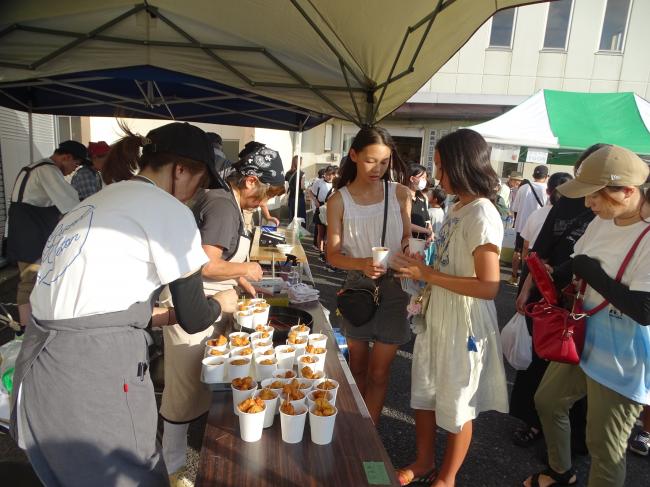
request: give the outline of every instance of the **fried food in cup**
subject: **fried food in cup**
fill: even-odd
[[[260,314],[265,312],[266,310],[264,308],[258,307],[253,310],[254,314]]]
[[[284,382],[277,380],[268,385],[268,388],[275,389],[282,389],[284,385]]]
[[[236,359],[238,360],[234,360],[229,364],[236,366],[246,365],[246,364],[250,362],[246,359]]]
[[[263,388],[258,394],[258,398],[265,400],[271,400],[276,398],[277,397],[277,393],[273,391],[269,388]]]
[[[259,362],[260,365],[274,365],[276,362],[276,360],[274,359],[266,359]]]
[[[222,351],[215,349],[211,349],[209,352],[210,355],[217,356],[222,356],[228,353],[226,352],[228,351]]]
[[[234,347],[241,347],[249,345],[249,338],[246,336],[234,336],[236,337],[231,337],[230,342],[231,340],[231,345]]]
[[[303,378],[310,379],[314,379],[314,371],[308,366],[306,366],[301,369],[301,374]]]
[[[337,388],[336,384],[331,381],[327,380],[326,381],[319,383],[316,387],[317,389],[326,390],[332,390]]]
[[[312,396],[314,400],[314,401],[318,399],[326,399],[327,397],[328,391],[322,390],[317,390],[312,393]]]
[[[295,371],[294,373],[292,370],[287,370],[286,372],[277,376],[277,377],[282,378],[291,379],[296,377]]]
[[[329,416],[334,415],[336,411],[334,407],[324,398],[320,398],[315,400],[314,405],[314,409],[313,413],[318,416]]]
[[[317,362],[319,360],[314,357],[307,355],[305,355],[300,358],[300,362],[304,363],[308,363],[312,364]]]
[[[308,339],[309,338],[302,336],[298,336],[297,332],[290,332],[288,336],[288,342],[292,344],[300,344],[307,343]]]
[[[310,331],[310,328],[306,325],[300,325],[296,327],[295,330],[299,332],[303,332]]]
[[[296,415],[296,413],[295,409],[291,403],[287,400],[285,400],[282,404],[280,408],[280,411],[288,415]]]
[[[221,346],[225,345],[227,343],[227,339],[224,335],[220,335],[219,337],[215,339],[211,339],[207,341],[207,344],[212,347]]]
[[[256,342],[256,346],[259,347],[273,346],[271,341],[258,341],[260,342]]]
[[[311,345],[307,345],[306,349],[306,353],[319,355],[320,354],[324,354],[326,353],[326,349],[321,347],[315,347]]]
[[[285,348],[281,353],[291,353],[295,352],[295,348],[288,346],[290,347]]]
[[[269,349],[261,353],[261,355],[272,355],[276,352],[272,349]]]
[[[252,355],[253,353],[253,352],[252,348],[248,347],[243,349],[242,349],[237,352],[237,355],[245,356],[248,355]]]
[[[254,388],[256,384],[250,376],[245,376],[247,377],[237,378],[233,379],[231,383],[234,388],[240,390],[250,390]]]
[[[282,391],[286,399],[291,401],[303,399],[306,396],[299,390],[300,384],[295,378],[294,380],[287,384],[283,385]]]
[[[262,331],[261,334],[261,338],[270,338],[270,333],[266,331]]]
[[[251,397],[241,402],[238,406],[239,410],[243,413],[254,414],[265,410],[265,403],[261,398],[257,397]]]
[[[256,326],[255,329],[257,332],[265,332],[268,330],[268,326],[263,324],[260,324]]]

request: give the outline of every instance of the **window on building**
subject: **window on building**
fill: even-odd
[[[59,143],[64,141],[71,140],[82,142],[81,125],[81,118],[73,116],[57,116],[58,134],[58,139]]]
[[[547,21],[543,47],[546,49],[566,49],[573,0],[559,0],[554,2],[549,3]]]
[[[599,50],[604,51],[610,51],[621,52],[623,49],[625,33],[630,9],[631,0],[608,0],[606,6],[601,35]]]
[[[514,29],[515,13],[515,8],[509,8],[511,9],[502,10],[498,12],[492,17],[492,21],[489,46],[492,47],[511,48]]]

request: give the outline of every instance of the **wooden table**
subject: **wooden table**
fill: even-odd
[[[327,377],[340,382],[336,403],[338,410],[332,444],[320,446],[311,442],[308,417],[302,442],[295,444],[284,443],[281,438],[280,415],[276,416],[272,427],[264,430],[261,441],[248,444],[240,439],[238,418],[234,415],[232,407],[232,396],[230,392],[214,392],[201,450],[196,486],[304,487],[311,486],[341,487],[369,485],[363,462],[380,462],[372,466],[386,470],[389,481],[380,485],[399,485],[390,460],[377,433],[343,356],[339,350],[330,325],[319,303],[300,306],[314,317],[313,331],[328,335],[325,370]]]
[[[259,227],[256,227],[255,233],[250,252],[250,260],[265,263],[270,263],[274,260],[279,263],[285,262],[286,258],[284,254],[274,247],[260,247],[259,242],[261,232]],[[309,262],[299,239],[295,232],[284,229],[278,229],[276,233],[284,235],[287,243],[294,246],[291,255],[297,256],[297,261],[304,264]]]

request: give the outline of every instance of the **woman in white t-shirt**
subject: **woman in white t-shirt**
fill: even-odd
[[[459,201],[451,207],[436,240],[438,253],[434,268],[427,267],[419,258],[397,255],[391,264],[401,277],[427,282],[432,287],[428,305],[422,310],[427,328],[416,336],[413,354],[411,388],[411,406],[415,411],[417,455],[415,462],[396,472],[402,485],[419,481],[438,487],[454,485],[456,476],[469,448],[472,436],[472,422],[481,411],[494,410],[506,413],[508,409],[507,389],[494,299],[499,289],[500,271],[499,256],[504,230],[500,215],[491,199],[495,197],[498,179],[490,164],[490,148],[481,135],[469,129],[461,129],[439,139],[435,153],[436,178],[447,193],[456,195]],[[435,469],[435,439],[437,426],[447,431],[447,446],[440,470]]]
[[[163,285],[169,284],[176,309],[157,316],[154,324],[163,325],[178,322],[191,334],[212,325],[221,312],[220,303],[204,296],[200,269],[207,260],[192,212],[184,205],[206,181],[213,152],[203,131],[188,124],[172,123],[150,131],[146,138],[139,138],[143,153],[136,161],[139,173],[130,180],[112,184],[83,201],[62,219],[49,238],[44,250],[36,286],[30,298],[33,312],[16,365],[11,430],[19,445],[25,448],[31,464],[44,485],[87,486],[143,486],[166,485],[169,481],[156,439],[157,409],[148,367],[148,345],[151,339],[145,330],[152,317],[152,306]]]
[[[354,138],[348,157],[341,167],[341,174],[336,191],[327,203],[328,239],[327,256],[329,263],[337,268],[348,271],[344,288],[357,289],[379,289],[380,299],[378,307],[370,320],[356,326],[343,315],[342,328],[347,340],[350,357],[350,369],[367,406],[373,422],[377,425],[384,403],[392,362],[399,346],[409,341],[411,337],[406,314],[408,296],[402,289],[399,279],[395,278],[392,271],[373,263],[372,248],[384,245],[392,255],[408,246],[410,231],[410,191],[404,186],[389,180],[394,172],[399,180],[405,180],[405,167],[396,150],[390,134],[382,127],[362,128]],[[385,226],[385,236],[382,240],[382,230]]]
[[[583,306],[588,311],[605,304],[603,308],[587,318],[583,349],[579,365],[551,362],[534,396],[548,450],[549,468],[526,479],[525,486],[572,485],[577,483],[576,472],[572,467],[569,419],[569,410],[576,401],[587,396],[588,406],[586,433],[587,447],[592,458],[588,483],[590,487],[619,487],[625,484],[625,461],[627,440],[643,406],[650,403],[650,249],[650,193],[644,191],[650,171],[647,164],[631,151],[617,146],[606,146],[595,151],[582,162],[575,179],[557,188],[560,193],[569,198],[585,197],[585,203],[596,215],[575,245],[572,259],[553,269],[553,279],[560,288],[571,280],[573,275],[587,284]],[[615,279],[625,257],[636,241],[637,247],[620,280]]]

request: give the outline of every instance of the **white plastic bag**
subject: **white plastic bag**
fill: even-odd
[[[526,370],[532,361],[532,340],[527,328],[524,314],[516,313],[506,325],[501,332],[501,341],[504,356],[510,365],[517,370]]]

